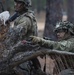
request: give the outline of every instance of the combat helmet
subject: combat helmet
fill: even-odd
[[[70,34],[74,34],[74,25],[68,21],[62,21],[64,22],[59,22],[57,23],[54,31],[57,32],[55,31],[62,30],[68,30],[68,31],[72,33]]]
[[[22,2],[28,7],[32,6],[31,5],[31,0],[13,0],[16,2]]]

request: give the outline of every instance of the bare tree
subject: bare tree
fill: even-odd
[[[74,25],[74,0],[67,0],[67,4],[68,12],[67,11],[68,15],[68,21],[72,22]]]
[[[56,23],[57,22],[61,20],[62,18],[62,0],[47,0],[46,5],[46,20],[45,24],[44,37],[48,37],[52,39],[52,40],[56,40],[55,34],[53,33],[54,27]]]

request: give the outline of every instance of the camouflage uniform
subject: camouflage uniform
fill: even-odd
[[[7,35],[6,42],[8,44],[5,44],[9,47],[8,48],[15,45],[18,41],[20,41],[24,39],[28,40],[29,36],[33,35],[37,36],[37,25],[35,17],[32,11],[29,11],[21,15],[19,15],[19,18],[18,16],[14,22],[14,24],[12,27],[11,25]]]
[[[46,47],[52,49],[60,50],[65,51],[67,51],[74,52],[74,37],[73,37],[69,38],[69,39],[57,42],[56,41],[46,40],[41,38],[37,38],[39,39],[39,42],[38,42],[41,46]]]
[[[29,10],[25,12],[21,15],[18,14],[18,16],[14,21],[14,25],[13,26],[11,25],[8,31],[7,37],[5,41],[5,43],[6,49],[10,50],[14,45],[15,47],[15,43],[16,44],[20,41],[24,39],[27,40],[28,40],[29,36],[33,35],[37,36],[37,32],[38,34],[37,29],[37,24],[34,14],[31,10]],[[33,72],[32,68],[35,66],[32,67],[32,66],[34,62],[34,65],[38,66],[36,67],[37,69],[35,70],[37,70],[39,66],[40,69],[40,65],[39,62],[37,58],[34,58],[36,59],[32,59],[31,61],[28,61],[15,68],[15,71],[16,69],[17,73],[20,73],[24,75],[34,75]],[[24,0],[14,0],[17,1],[26,1]]]
[[[61,41],[57,41],[45,40],[45,39],[34,36],[30,36],[32,37],[32,41],[35,43],[37,43],[41,45],[43,47],[44,47],[57,50],[63,51],[74,52],[74,25],[71,23],[67,21],[65,22],[59,22],[56,26],[55,30],[53,31],[58,32],[60,31],[58,30],[65,29],[63,30],[68,30],[72,36],[69,37]],[[58,75],[74,75],[74,68],[72,69],[68,69],[61,71],[62,72]]]
[[[45,39],[34,36],[32,36],[33,40],[31,41],[38,43],[42,46],[45,47],[49,47],[50,49],[54,49],[58,50],[67,51],[74,52],[73,48],[74,50],[74,36],[69,37],[61,41],[57,41],[45,40]],[[64,29],[68,29],[73,36],[74,34],[74,25],[68,22],[60,22],[62,23],[58,23],[56,26],[55,30],[53,31],[58,32],[56,31],[60,32],[58,30]]]

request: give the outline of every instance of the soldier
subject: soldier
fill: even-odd
[[[31,36],[33,42],[36,43],[37,43],[44,47],[49,47],[51,50],[51,48],[54,49],[64,51],[74,52],[73,48],[74,50],[74,25],[71,23],[67,21],[63,21],[65,22],[60,22],[56,24],[55,30],[54,30],[58,39],[58,41],[45,40],[45,39],[34,36]]]
[[[15,4],[15,11],[18,15],[14,21],[14,25],[13,26],[11,25],[8,31],[8,33],[6,37],[5,43],[7,43],[5,45],[7,50],[11,50],[12,47],[16,45],[14,44],[16,44],[20,41],[24,39],[27,40],[28,40],[29,36],[33,36],[31,35],[37,36],[37,24],[33,11],[29,10],[29,8],[31,5],[31,1],[29,0],[14,0]],[[37,70],[41,70],[40,65],[40,64],[37,58],[34,59],[30,60],[32,61],[28,61],[22,64],[15,68],[17,74],[20,75],[20,74],[23,75],[35,75]]]
[[[65,22],[61,22],[57,23],[54,31],[55,32],[58,39],[58,41],[45,40],[45,39],[34,36],[31,36],[32,40],[34,43],[38,43],[40,46],[52,49],[63,51],[74,52],[74,25],[71,23],[67,21],[63,21]],[[74,69],[67,69],[62,71],[61,71],[60,75],[74,75]]]

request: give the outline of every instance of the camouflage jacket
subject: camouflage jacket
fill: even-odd
[[[14,25],[11,25],[8,31],[7,36],[5,41],[5,46],[7,50],[11,50],[13,46],[14,47],[19,41],[24,40],[24,39],[27,40],[29,38],[29,36],[32,36],[33,35],[37,36],[37,23],[34,15],[32,11],[29,11],[21,15],[20,15],[15,19],[15,21],[14,21]],[[24,70],[21,69],[19,67],[17,68],[17,72],[21,72],[21,70],[22,70],[22,73],[25,73],[23,75],[25,74],[25,75],[31,75],[29,74],[30,73],[30,68],[31,68],[29,63],[31,63],[31,61],[28,61],[20,65]],[[7,51],[5,50],[6,52],[3,55],[4,58],[8,54]],[[23,52],[21,52],[17,54],[22,54]],[[25,70],[25,71],[24,71]]]
[[[15,45],[17,42],[22,40],[25,39],[27,40],[29,36],[34,35],[36,36],[37,34],[37,24],[36,19],[33,12],[31,11],[29,11],[21,15],[15,19],[14,24],[13,26],[10,26],[7,36],[6,40],[5,41],[7,46],[9,47]]]
[[[74,52],[74,37],[70,38],[66,40],[64,40],[57,42],[59,41],[54,41],[42,39],[40,37],[40,43],[39,41],[40,45],[44,46],[42,47],[47,47],[51,49],[54,49],[62,51]]]

